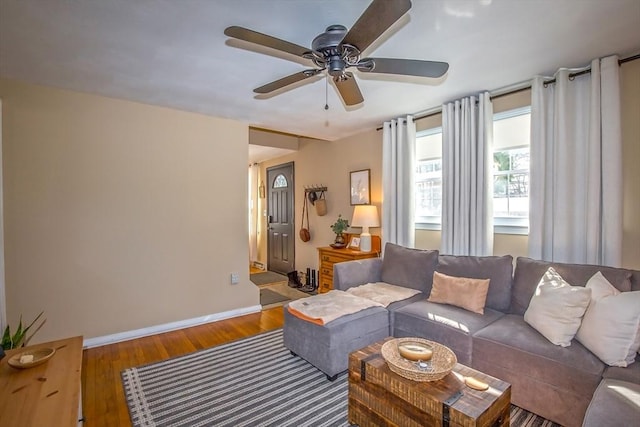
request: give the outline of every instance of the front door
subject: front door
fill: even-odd
[[[267,169],[268,193],[267,199],[268,213],[268,270],[285,274],[295,270],[294,257],[295,251],[294,212],[294,163],[290,162]]]

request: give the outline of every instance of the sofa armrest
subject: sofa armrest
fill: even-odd
[[[370,258],[367,259],[343,262],[334,264],[333,279],[333,288],[339,290],[346,290],[351,287],[362,285],[368,283],[372,283],[381,281],[382,258]]]

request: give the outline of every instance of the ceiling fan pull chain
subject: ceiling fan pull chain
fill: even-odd
[[[329,109],[328,102],[328,73],[326,74],[325,85],[325,105],[324,109],[327,110]]]

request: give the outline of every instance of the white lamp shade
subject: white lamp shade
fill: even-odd
[[[351,226],[356,227],[362,227],[362,232],[360,235],[360,251],[367,252],[371,251],[371,236],[369,232],[369,227],[377,227],[380,225],[378,216],[377,207],[373,205],[357,205],[354,210],[353,217],[352,216]]]
[[[357,205],[355,207],[351,223],[351,226],[356,227],[379,227],[380,225],[377,208],[375,205]]]

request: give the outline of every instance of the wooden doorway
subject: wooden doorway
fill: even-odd
[[[268,250],[268,270],[285,274],[295,270],[295,243],[294,232],[295,222],[294,217],[295,213],[294,190],[294,162],[284,164],[267,168],[268,190],[267,194],[268,226],[268,240],[267,244]]]

